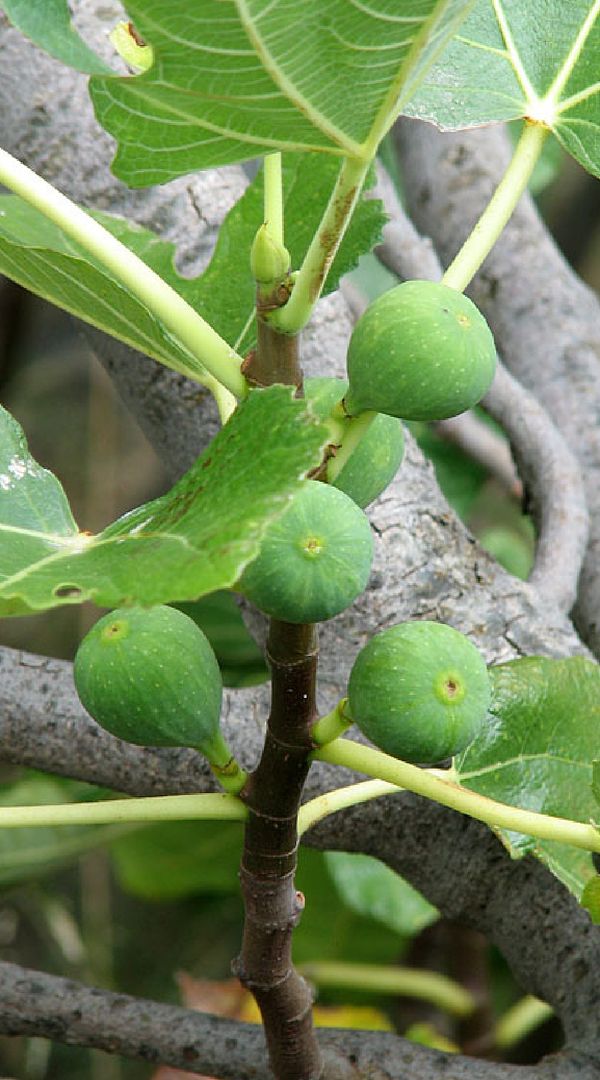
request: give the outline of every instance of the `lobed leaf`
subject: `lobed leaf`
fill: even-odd
[[[479,737],[456,761],[461,784],[494,799],[529,810],[586,823],[598,813],[592,791],[592,763],[600,742],[600,666],[581,657],[557,660],[540,657],[528,657],[490,668],[493,695],[488,724]],[[593,870],[590,854],[584,850],[503,830],[498,831],[513,857],[535,854],[579,897]]]
[[[475,7],[440,61],[431,70],[406,110],[407,114],[430,120],[445,129],[453,130],[493,122],[526,118],[544,123],[569,153],[589,172],[600,176],[600,81],[598,76],[600,61],[600,0],[571,0],[561,6],[559,14],[548,7],[547,0],[477,0]]]
[[[187,0],[128,0],[126,8],[142,38],[154,47],[155,64],[148,72],[132,78],[93,77],[90,89],[98,120],[119,142],[114,171],[132,187],[160,183],[193,170],[245,160],[275,149],[313,151],[334,155],[371,159],[377,144],[473,4],[471,0],[372,0],[367,4],[342,0],[304,0],[301,6],[294,0],[206,0],[192,11]]]
[[[3,0],[1,8],[14,26],[52,56],[71,67],[89,74],[103,74],[110,73],[111,69],[82,39],[72,25],[70,12],[67,0],[11,0]]]
[[[20,426],[3,409],[0,418],[0,615],[19,615],[86,600],[111,608],[136,603],[147,605],[193,599],[217,589],[232,586],[246,565],[257,556],[267,525],[283,511],[306,473],[318,463],[327,438],[326,429],[315,421],[302,402],[293,400],[291,388],[277,386],[250,394],[195,464],[167,494],[130,512],[94,536],[79,532],[58,479],[33,461]]]

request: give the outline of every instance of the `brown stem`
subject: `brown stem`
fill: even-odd
[[[246,828],[240,875],[245,914],[242,948],[233,968],[244,986],[251,991],[261,1011],[271,1066],[277,1080],[320,1080],[324,1066],[312,1023],[312,997],[309,987],[294,969],[291,958],[292,935],[304,906],[304,896],[296,891],[294,881],[297,862],[297,814],[309,766],[308,756],[313,746],[309,731],[317,718],[316,700],[317,638],[315,627],[271,620],[266,654],[271,671],[271,707],[261,759],[242,793],[250,812]],[[258,386],[281,382],[293,385],[302,393],[302,371],[300,366],[297,337],[284,336],[271,328],[261,314],[278,303],[276,296],[271,305],[259,289],[257,308],[257,347],[244,366],[245,377]]]
[[[265,386],[277,383],[295,385],[299,390],[302,386],[302,372],[299,361],[297,337],[278,333],[261,315],[261,309],[257,308],[257,347],[245,360],[242,369],[247,380],[254,386]],[[278,305],[274,304],[270,308]]]
[[[273,1072],[278,1080],[318,1080],[324,1068],[312,1023],[312,996],[306,983],[296,972],[291,961],[292,934],[304,906],[304,898],[294,886],[298,843],[296,819],[308,767],[308,755],[312,747],[310,729],[317,716],[315,697],[317,661],[317,635],[313,627],[271,621],[267,653],[272,675],[272,702],[262,757],[243,794],[250,811],[240,874],[246,914],[241,952],[236,964],[236,974],[254,996],[261,1011]]]

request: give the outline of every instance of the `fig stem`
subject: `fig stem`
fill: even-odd
[[[445,779],[440,770],[423,769],[348,739],[339,739],[311,753],[312,759],[347,767],[424,796],[494,827],[506,828],[523,834],[564,843],[590,851],[600,852],[600,830],[592,825],[529,811],[501,803],[463,787],[454,780]]]
[[[528,183],[539,158],[549,130],[542,122],[525,120],[523,130],[512,158],[493,196],[458,253],[443,275],[442,283],[461,292],[465,290],[503,231]]]
[[[473,995],[455,980],[432,971],[398,966],[377,965],[331,961],[317,961],[303,964],[299,968],[302,975],[318,987],[330,987],[408,996],[429,1002],[454,1016],[467,1017],[476,1010],[476,1002]]]
[[[221,787],[228,793],[232,795],[238,795],[244,787],[248,778],[248,774],[239,765],[235,758],[232,757],[225,766],[220,766],[211,762],[211,768]]]
[[[241,800],[230,794],[193,794],[108,800],[104,801],[45,805],[0,807],[0,829],[71,825],[89,825],[188,820],[247,820],[248,812]]]
[[[367,410],[354,417],[350,417],[346,422],[341,445],[335,456],[329,460],[327,471],[327,480],[332,483],[339,475],[355,450],[370,428],[378,413],[374,411]]]
[[[88,213],[27,167],[4,150],[0,149],[0,181],[61,229],[63,233],[77,243],[163,323],[191,356],[190,369],[184,373],[190,375],[213,392],[218,389],[219,399],[223,403],[223,387],[237,399],[245,398],[249,387],[241,371],[242,358],[182,297],[143,261]]]
[[[344,710],[347,703],[347,698],[342,698],[329,713],[321,717],[311,729],[311,737],[313,741],[317,746],[321,746],[334,740],[341,736],[352,726],[353,722],[349,717],[345,715]]]
[[[207,760],[215,776],[224,790],[229,793],[235,795],[239,794],[245,785],[249,775],[239,765],[222,733],[219,729],[210,742],[206,742],[195,747]]]
[[[289,301],[271,314],[269,320],[282,334],[297,334],[306,325],[320,296],[330,267],[345,233],[358,199],[371,162],[362,158],[344,157],[332,194],[297,275]]]

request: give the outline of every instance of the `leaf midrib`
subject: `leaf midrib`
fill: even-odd
[[[458,778],[461,783],[466,780],[476,779],[487,774],[496,773],[508,768],[526,763],[543,761],[565,765],[591,771],[592,765],[567,758],[546,751],[521,755],[485,766],[470,772],[458,772]]]

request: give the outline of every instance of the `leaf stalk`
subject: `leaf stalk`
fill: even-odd
[[[440,770],[427,770],[392,757],[382,752],[346,739],[338,739],[313,752],[312,759],[347,767],[395,785],[400,789],[412,791],[483,822],[493,828],[503,828],[542,839],[565,843],[590,851],[600,852],[600,831],[592,825],[530,811],[504,804],[461,786],[453,780],[445,779]],[[328,812],[335,812],[333,799]]]
[[[315,233],[296,278],[290,299],[286,305],[272,314],[271,322],[282,334],[297,334],[307,323],[320,296],[330,267],[345,233],[358,199],[370,166],[370,159],[345,157],[342,163],[335,186],[318,228]]]
[[[502,233],[528,184],[549,132],[543,124],[526,120],[518,143],[512,158],[490,201],[460,250],[443,275],[442,283],[461,292],[465,290]]]
[[[110,824],[139,822],[143,823],[186,820],[226,820],[245,821],[249,813],[241,800],[230,794],[210,793],[108,800],[104,801],[45,805],[0,807],[0,829]]]

